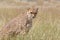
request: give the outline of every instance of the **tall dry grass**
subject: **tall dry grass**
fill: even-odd
[[[37,16],[33,21],[33,26],[29,32],[28,34],[23,37],[20,35],[19,35],[15,38],[17,39],[11,38],[11,40],[60,40],[60,4],[56,2],[53,2],[52,4],[48,2],[49,3],[43,4],[46,3],[42,1],[40,4],[40,0],[38,0],[38,1],[37,5],[38,4],[37,8],[39,5],[39,10]],[[5,26],[5,23],[9,22],[9,21],[21,13],[25,11],[27,7],[24,6],[25,7],[19,8],[15,7],[17,8],[0,8],[0,26],[1,28],[4,24]],[[23,3],[21,4],[23,5]],[[32,4],[32,3],[31,2],[31,4]],[[28,6],[28,5],[27,4],[27,6]]]

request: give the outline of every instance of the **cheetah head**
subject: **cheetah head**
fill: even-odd
[[[31,8],[28,8],[28,9],[27,13],[28,17],[35,18],[37,14],[38,10],[38,8],[33,8],[35,7]]]

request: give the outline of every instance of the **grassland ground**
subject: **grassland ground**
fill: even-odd
[[[60,4],[58,3],[53,4],[55,3],[52,4],[44,4],[43,2],[43,5],[38,4],[37,7],[39,7],[39,9],[38,13],[36,17],[33,21],[33,26],[29,32],[28,34],[23,37],[20,35],[17,36],[16,40],[60,40]],[[13,8],[9,7],[7,8],[1,7],[0,10],[0,27],[4,26],[4,25],[12,19],[17,16],[21,13],[24,13],[24,10],[25,12],[27,7],[23,6],[25,7],[18,7],[20,6]],[[15,40],[13,39],[15,38],[11,39],[11,40]]]

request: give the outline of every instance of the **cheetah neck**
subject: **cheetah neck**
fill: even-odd
[[[32,20],[32,16],[30,12],[27,12],[27,16],[28,20]]]

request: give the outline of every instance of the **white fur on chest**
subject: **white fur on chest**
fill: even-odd
[[[27,16],[29,20],[32,20],[32,14],[29,12],[27,12]]]

